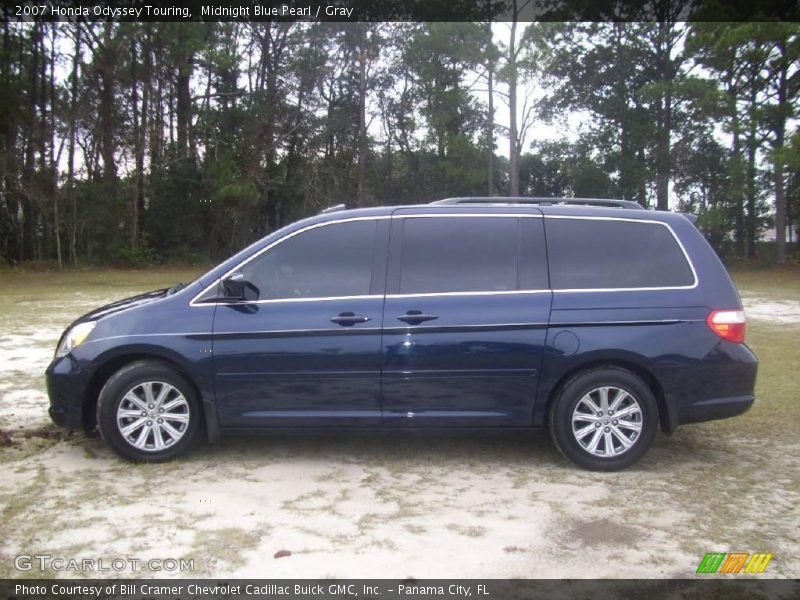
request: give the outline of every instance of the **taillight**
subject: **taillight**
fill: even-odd
[[[745,334],[746,318],[743,310],[714,310],[708,316],[706,321],[711,330],[723,339],[733,342],[740,343],[744,342]]]

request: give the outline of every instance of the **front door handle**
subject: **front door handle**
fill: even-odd
[[[336,316],[331,318],[330,321],[334,323],[338,324],[342,326],[351,326],[358,323],[362,323],[372,320],[368,317],[360,315],[356,315],[352,312],[343,312]]]
[[[439,318],[438,315],[423,313],[418,310],[409,310],[406,314],[398,316],[397,319],[405,322],[409,324],[415,325],[427,321],[434,320]]]

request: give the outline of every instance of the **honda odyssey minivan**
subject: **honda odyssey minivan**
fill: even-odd
[[[59,426],[97,430],[117,454],[132,460],[159,461],[181,455],[201,439],[212,440],[227,432],[302,428],[547,428],[560,451],[580,467],[597,470],[619,470],[642,458],[659,430],[670,434],[678,425],[739,415],[752,406],[758,360],[744,343],[745,318],[737,291],[717,256],[690,219],[681,214],[643,210],[635,203],[617,200],[510,198],[455,198],[423,205],[327,211],[276,231],[189,283],[115,302],[78,318],[63,334],[47,373],[51,417]]]

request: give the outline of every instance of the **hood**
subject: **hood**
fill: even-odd
[[[131,308],[152,302],[153,301],[162,298],[167,294],[168,288],[148,292],[123,299],[95,309],[76,320],[74,324],[85,321],[96,320],[122,311]]]

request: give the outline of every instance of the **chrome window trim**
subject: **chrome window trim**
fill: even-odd
[[[328,301],[343,300],[357,300],[362,299],[366,300],[373,299],[382,299],[384,295],[366,294],[367,295],[345,296],[319,297],[305,298],[287,298],[271,299],[248,301],[238,301],[234,300],[230,301],[206,302],[195,305],[196,306],[209,306],[220,305],[231,306],[257,304],[288,303],[302,303]]]
[[[458,296],[477,296],[558,293],[626,292],[683,290],[696,289],[699,284],[699,279],[694,265],[681,240],[669,224],[658,220],[600,216],[564,215],[549,215],[525,213],[488,213],[434,213],[381,215],[343,218],[315,223],[292,232],[271,243],[236,265],[193,297],[189,304],[190,308],[207,306],[306,302],[315,302],[333,300],[375,299],[382,298],[393,299],[423,297]],[[301,233],[324,226],[355,221],[361,221],[412,218],[438,218],[488,217],[495,218],[534,218],[613,221],[653,224],[665,227],[674,238],[692,272],[694,283],[688,286],[639,287],[623,288],[557,288],[530,290],[441,292],[406,294],[368,295],[298,298],[284,298],[250,301],[218,302],[197,302],[197,300],[223,279],[277,245]]]
[[[539,290],[482,291],[450,292],[428,293],[400,294],[374,295],[346,296],[302,298],[273,299],[250,301],[226,301],[198,303],[192,306],[238,305],[282,303],[313,302],[326,301],[372,299],[395,299],[425,297],[458,296],[479,296],[536,294],[552,293],[551,289],[543,289]]]
[[[543,214],[513,213],[433,213],[415,214],[398,214],[392,215],[392,218],[434,218],[439,217],[454,218],[482,218],[486,217],[495,218],[543,218]]]
[[[414,298],[421,297],[464,296],[482,296],[505,295],[540,294],[553,292],[549,289],[538,289],[534,290],[513,290],[491,291],[464,291],[442,292],[415,293],[401,294],[388,294],[384,297],[388,299]]]

